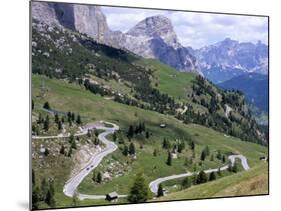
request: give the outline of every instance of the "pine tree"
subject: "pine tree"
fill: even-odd
[[[62,123],[59,119],[58,124],[58,130],[62,130]]]
[[[185,144],[186,143],[182,142],[178,144],[177,149],[178,153],[181,153],[185,148]]]
[[[102,176],[101,172],[98,172],[97,175],[96,181],[97,183],[101,183],[102,181]]]
[[[97,130],[94,131],[96,137],[98,137],[99,133],[99,131]]]
[[[154,149],[153,154],[154,157],[156,157],[158,153],[157,149]]]
[[[129,146],[129,153],[130,155],[134,155],[135,153],[135,147],[133,143],[131,142]]]
[[[198,175],[197,174],[197,179],[196,183],[199,184],[200,184],[204,183],[208,181],[206,173],[204,171],[200,171]]]
[[[90,139],[91,135],[91,131],[88,129],[87,133],[87,137],[89,137]]]
[[[211,172],[209,176],[209,181],[217,180],[216,179],[216,173],[215,172]]]
[[[51,208],[54,208],[56,203],[55,202],[54,196],[53,195],[50,190],[48,190],[45,201]]]
[[[40,124],[44,122],[44,120],[41,113],[39,113],[39,115],[37,123]]]
[[[60,150],[60,154],[64,155],[65,153],[65,149],[64,145],[62,145]]]
[[[79,114],[78,113],[76,122],[78,125],[82,124],[81,118]]]
[[[68,120],[69,126],[70,128],[72,125],[72,120],[70,119]]]
[[[44,103],[43,108],[48,110],[52,109],[51,108],[48,101]]]
[[[130,125],[127,133],[127,136],[130,140],[132,138],[134,133],[134,129],[132,125]]]
[[[227,162],[226,161],[225,155],[223,155],[222,160],[223,163]]]
[[[129,152],[129,150],[127,145],[125,145],[122,153],[123,153],[124,156],[128,156]]]
[[[100,142],[98,138],[95,138],[94,141],[94,145],[97,145],[95,146],[99,145]]]
[[[44,122],[44,126],[43,127],[45,131],[48,131],[49,129],[49,117],[47,114],[45,121]]]
[[[71,113],[71,120],[74,121],[75,121],[75,113]]]
[[[46,156],[50,155],[49,154],[49,152],[48,148],[46,148],[44,154]]]
[[[157,197],[160,197],[164,195],[164,193],[163,188],[161,183],[160,182],[157,192]]]
[[[71,119],[71,112],[69,111],[68,110],[67,115],[68,119]]]
[[[144,202],[148,200],[150,196],[150,192],[148,184],[143,174],[138,174],[135,179],[133,186],[131,188],[130,193],[128,197],[128,201],[132,203],[139,203]]]
[[[32,184],[34,187],[35,183],[35,174],[33,168],[32,170]]]
[[[39,207],[39,203],[41,199],[40,196],[40,190],[38,186],[34,186],[33,188],[32,186],[32,208],[34,209],[38,209]]]
[[[200,158],[201,161],[204,161],[206,157],[206,151],[205,150],[206,149],[202,150]]]
[[[195,144],[194,141],[191,141],[190,146],[192,151],[193,150],[194,152],[195,148]]]
[[[146,139],[149,139],[149,135],[150,137],[149,132],[150,131],[146,131],[146,136],[145,134]]]
[[[165,149],[170,149],[171,147],[171,145],[169,141],[165,138],[163,140],[162,147]]]
[[[58,123],[59,119],[59,117],[57,113],[55,115],[55,123]]]
[[[185,177],[182,182],[182,188],[189,188],[191,186],[191,182],[188,177]]]
[[[168,157],[166,163],[167,165],[171,166],[172,164],[172,153],[170,152],[168,152]]]

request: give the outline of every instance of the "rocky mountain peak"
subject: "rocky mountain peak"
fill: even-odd
[[[174,31],[172,23],[169,18],[166,17],[162,15],[156,15],[158,16],[154,16],[148,17],[141,21],[137,24],[131,29],[127,32],[128,35],[135,36],[135,37],[144,36],[151,38],[161,38],[167,45],[178,48],[180,45],[177,38],[176,34]]]
[[[32,2],[32,17],[40,22],[46,23],[48,25],[54,25],[84,33],[91,37],[98,42],[118,48],[126,49],[136,54],[145,58],[153,58],[158,59],[162,62],[175,68],[180,71],[200,73],[196,59],[189,50],[181,45],[174,30],[171,20],[164,16],[159,15],[148,17],[141,21],[126,33],[110,30],[107,24],[106,17],[99,6],[61,3]]]

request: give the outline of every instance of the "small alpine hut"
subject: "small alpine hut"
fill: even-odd
[[[106,200],[110,201],[115,200],[118,198],[118,193],[116,192],[113,192],[106,194]]]
[[[160,126],[160,128],[166,128],[166,124],[164,123],[162,123],[158,126]]]

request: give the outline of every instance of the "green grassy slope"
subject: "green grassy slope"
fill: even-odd
[[[94,93],[99,93],[121,103],[167,114],[174,116],[186,122],[192,122],[212,128],[240,138],[247,141],[256,142],[266,144],[266,140],[255,121],[252,121],[250,112],[244,102],[243,95],[233,92],[225,92],[217,88],[208,81],[191,73],[181,73],[155,60],[149,60],[143,59],[127,51],[115,48],[98,43],[89,37],[70,30],[63,30],[39,24],[34,20],[32,31],[32,72],[77,83]],[[225,118],[226,103],[232,108],[231,118]],[[180,114],[184,106],[188,107],[188,112]]]
[[[187,95],[188,94],[192,95],[191,94],[192,90],[192,81],[195,80],[195,75],[191,73],[185,73],[179,72],[175,69],[168,66],[159,62],[159,61],[151,59],[143,59],[138,61],[139,63],[149,67],[154,70],[153,72],[153,76],[154,76],[152,81],[154,86],[158,88],[161,92],[166,93],[177,98],[183,99],[184,100],[188,100]]]
[[[182,199],[189,199],[208,198],[212,197],[233,196],[249,195],[264,194],[268,194],[268,167],[267,163],[261,162],[248,171],[243,171],[236,174],[225,177],[212,182],[208,182],[207,184],[197,185],[187,189],[177,192],[169,194],[166,196],[155,199],[157,201],[161,201],[177,199],[181,200]]]
[[[45,119],[48,112],[42,109],[44,103],[48,101],[52,109],[63,112],[59,117],[67,120],[66,112],[70,111],[81,115],[83,124],[104,120],[116,123],[121,127],[117,135],[118,150],[105,158],[95,171],[99,171],[103,173],[111,171],[112,177],[109,181],[98,184],[92,180],[92,173],[79,185],[79,192],[91,194],[103,194],[114,191],[123,194],[128,193],[136,175],[140,171],[144,173],[148,181],[164,176],[191,171],[198,171],[223,166],[227,164],[216,158],[219,150],[225,156],[232,153],[242,154],[248,158],[249,164],[253,169],[248,172],[241,172],[235,175],[231,171],[215,182],[227,180],[228,185],[218,184],[216,194],[211,193],[213,182],[190,188],[196,196],[206,186],[206,195],[212,196],[233,194],[236,189],[242,194],[266,189],[266,183],[259,187],[255,183],[264,179],[266,168],[262,168],[259,157],[267,154],[267,147],[254,143],[261,142],[262,136],[247,107],[244,103],[244,96],[236,92],[224,92],[208,81],[191,73],[181,73],[155,60],[141,58],[127,51],[100,44],[86,36],[70,30],[65,31],[39,24],[33,24],[32,63],[32,96],[35,106],[32,113],[34,126],[40,135],[56,135],[62,132],[54,122],[54,117],[49,112],[50,120],[49,132],[43,130],[44,124],[36,122],[40,113]],[[92,200],[76,201],[65,196],[62,191],[65,182],[69,178],[76,161],[73,157],[60,153],[61,146],[65,144],[66,152],[70,151],[72,143],[66,139],[62,140],[33,140],[33,167],[36,177],[36,183],[38,187],[43,179],[54,180],[56,207],[103,204],[110,203],[104,200]],[[172,160],[172,167],[166,164],[168,149],[163,149],[162,144],[164,138],[170,141],[172,147],[180,142],[185,143],[185,148],[181,153],[177,153],[177,158]],[[77,149],[73,149],[73,155],[86,145],[93,149],[94,135],[81,137],[77,142]],[[137,135],[135,131],[132,139],[128,141],[127,132],[130,125],[136,125],[143,121],[147,130]],[[122,150],[131,142],[135,144],[136,150],[136,159],[122,154]],[[67,132],[76,132],[80,123],[73,121],[72,125],[65,121]],[[208,145],[213,161],[209,155],[204,161],[200,160],[201,151]],[[172,199],[188,198],[190,194],[183,191],[176,195]],[[228,117],[225,113],[226,103],[234,109]],[[48,155],[43,155],[40,151],[41,146],[47,147],[50,151]],[[249,176],[253,176],[253,185],[248,186]],[[193,141],[196,147],[193,153],[189,145]],[[49,208],[41,199],[40,208]],[[185,105],[189,108],[183,115],[181,111]],[[128,203],[127,199],[120,199],[118,203]],[[159,128],[160,123],[166,123],[166,128]],[[191,164],[186,165],[187,158],[192,160]],[[149,138],[145,137],[145,132],[149,133]],[[44,95],[41,87],[44,83]],[[225,135],[224,133],[232,134],[233,136]]]
[[[135,63],[148,67],[153,70],[152,75],[151,82],[153,86],[161,92],[169,95],[174,97],[177,102],[186,103],[190,104],[194,107],[195,111],[203,112],[207,112],[207,109],[201,105],[197,103],[193,103],[191,98],[192,92],[192,86],[195,82],[196,76],[195,74],[186,72],[178,72],[177,70],[162,63],[157,60],[151,59],[139,59],[141,60],[135,61]]]
[[[107,183],[103,184],[93,184],[91,180],[91,175],[85,179],[79,188],[83,193],[102,194],[116,190],[121,193],[127,193],[133,181],[135,175],[139,170],[143,171],[149,180],[155,179],[160,176],[166,176],[177,173],[182,173],[188,169],[184,166],[184,161],[186,157],[190,156],[191,152],[188,148],[178,156],[180,157],[173,161],[173,165],[170,167],[165,164],[167,153],[161,149],[161,144],[164,137],[172,141],[176,138],[184,139],[190,135],[196,144],[196,160],[198,161],[202,149],[207,145],[210,147],[212,153],[220,149],[224,154],[230,152],[244,154],[249,160],[250,167],[253,167],[259,163],[259,156],[267,153],[267,148],[260,145],[242,141],[234,137],[225,137],[223,133],[220,133],[206,127],[194,124],[185,124],[173,117],[155,112],[121,104],[104,98],[98,95],[95,95],[76,84],[70,84],[62,80],[52,79],[42,76],[32,75],[32,99],[34,100],[36,109],[41,107],[45,101],[49,102],[52,108],[62,111],[70,111],[78,113],[87,118],[83,119],[84,122],[100,120],[105,120],[114,122],[120,125],[122,131],[126,131],[129,125],[143,120],[152,135],[148,141],[138,138],[134,140],[137,150],[137,160],[133,161],[123,156],[119,150],[106,158],[103,162],[103,166],[106,166],[107,161],[112,158],[116,159],[121,163],[129,162],[130,166],[123,176],[115,178]],[[61,172],[64,176],[57,179],[56,188],[56,195],[57,207],[70,206],[73,200],[63,195],[62,190],[65,181],[70,172],[72,162],[62,173],[60,166],[56,167],[42,169],[35,169],[39,167],[34,164],[35,172],[42,172],[38,175],[39,179],[46,175],[53,175],[52,171],[57,172]],[[217,160],[212,162],[208,161],[203,162],[202,166],[198,166],[198,170],[224,165]],[[48,90],[44,98],[38,97],[40,92],[40,86],[43,79]],[[98,201],[87,200],[78,203],[84,205],[102,203],[108,203],[105,201]],[[159,154],[156,158],[152,154],[154,149],[159,149]],[[167,124],[167,128],[161,129],[158,125],[163,122]],[[140,149],[140,143],[144,143],[143,149]],[[37,109],[36,112],[42,112]],[[98,169],[105,170],[99,167]]]

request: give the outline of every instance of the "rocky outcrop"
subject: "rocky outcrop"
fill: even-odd
[[[59,3],[37,2],[32,2],[32,17],[37,20],[45,23],[52,26],[62,27],[74,30],[76,30],[81,33],[84,33],[93,38],[99,42],[108,43],[110,39],[110,34],[111,32],[106,22],[106,18],[99,7],[90,5],[71,4],[65,3]]]
[[[31,2],[32,6],[32,10],[31,12],[32,18],[37,20],[38,21],[43,22],[51,26],[61,26],[57,18],[54,6],[54,3],[40,2]]]
[[[146,58],[153,58],[158,59],[162,62],[184,72],[189,72],[200,73],[195,56],[190,53],[189,49],[182,46],[179,42],[170,20],[164,16],[157,16],[149,17],[140,22],[125,34],[119,31],[111,31],[108,26],[105,15],[102,12],[100,7],[92,5],[85,5],[61,3],[32,2],[32,17],[37,20],[48,24],[71,29],[88,35],[97,41],[114,47],[126,49],[136,54]]]
[[[111,32],[107,24],[106,19],[100,8],[101,7],[86,5],[74,5],[74,13],[75,25],[75,29],[81,33],[84,33],[91,37],[100,42],[106,43],[110,42],[110,36]]]

